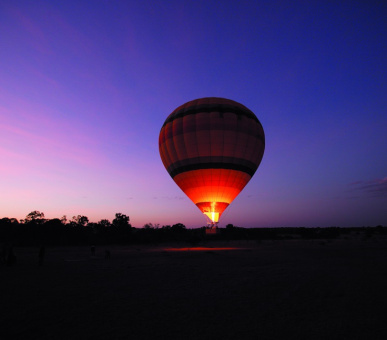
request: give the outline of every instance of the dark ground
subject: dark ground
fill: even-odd
[[[145,246],[111,247],[111,260],[104,259],[106,247],[97,247],[95,257],[91,256],[90,247],[67,247],[47,248],[43,266],[38,266],[38,248],[15,248],[17,262],[13,267],[0,266],[0,339],[387,339],[387,239],[376,239],[298,240],[264,241],[258,243],[251,241],[215,243],[207,242],[204,247],[231,246],[242,248],[234,250],[167,251],[165,246]]]

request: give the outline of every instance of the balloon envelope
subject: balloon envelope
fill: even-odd
[[[174,110],[166,119],[161,129],[159,137],[159,149],[161,158],[164,165],[171,177],[182,190],[209,219],[212,223],[216,223],[224,211],[247,184],[256,171],[262,159],[265,146],[265,138],[262,126],[255,114],[243,105],[234,101],[222,98],[209,97],[190,101]]]

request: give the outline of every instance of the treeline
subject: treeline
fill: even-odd
[[[169,242],[183,241],[193,245],[205,240],[253,240],[251,241],[290,239],[333,239],[343,236],[354,235],[365,238],[381,235],[387,235],[387,227],[381,225],[374,227],[344,228],[337,227],[319,228],[242,228],[229,224],[225,228],[211,229],[204,227],[193,229],[187,229],[185,225],[180,223],[162,226],[149,223],[140,228],[131,227],[129,216],[118,212],[112,222],[104,218],[97,223],[90,222],[86,216],[78,215],[69,220],[65,216],[61,218],[45,219],[43,212],[33,211],[20,221],[14,218],[0,218],[0,243],[23,246],[38,245],[75,245],[142,244],[150,243],[155,244]]]
[[[121,213],[116,213],[114,218],[111,222],[105,218],[96,223],[90,222],[87,216],[80,215],[74,216],[69,221],[65,215],[61,218],[46,219],[43,212],[33,211],[27,215],[25,219],[19,221],[14,218],[4,218],[0,219],[0,243],[24,246],[33,245],[73,245],[96,244],[121,244],[142,243],[184,239],[183,234],[187,229],[183,224],[179,223],[172,225],[160,226],[149,223],[140,228],[135,228],[131,226],[129,216]]]

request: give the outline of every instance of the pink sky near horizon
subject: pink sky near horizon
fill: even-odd
[[[306,5],[301,2],[276,1],[268,4],[226,2],[220,7],[214,1],[159,4],[147,1],[138,4],[112,1],[68,1],[64,3],[39,0],[33,3],[26,0],[15,2],[5,0],[0,6],[0,59],[0,216],[22,219],[33,210],[43,211],[47,218],[59,218],[63,216],[86,215],[93,223],[105,218],[112,220],[117,212],[127,214],[135,228],[150,223],[163,225],[181,223],[189,227],[200,227],[206,223],[204,216],[174,183],[164,168],[158,152],[158,134],[165,119],[175,108],[192,99],[209,96],[225,97],[239,102],[251,109],[262,123],[266,136],[266,150],[260,167],[250,182],[221,217],[220,227],[230,223],[243,227],[344,226],[387,225],[387,157],[386,48],[384,43],[387,30],[385,19],[386,4],[330,4],[320,1]]]

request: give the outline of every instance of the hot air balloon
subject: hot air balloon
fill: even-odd
[[[181,189],[205,215],[212,227],[217,224],[222,214],[253,176],[261,162],[265,146],[265,138],[264,131],[260,122],[253,112],[240,103],[228,99],[212,97],[208,97],[190,101],[176,108],[166,119],[161,129],[159,137],[159,150],[162,161],[170,176]]]

